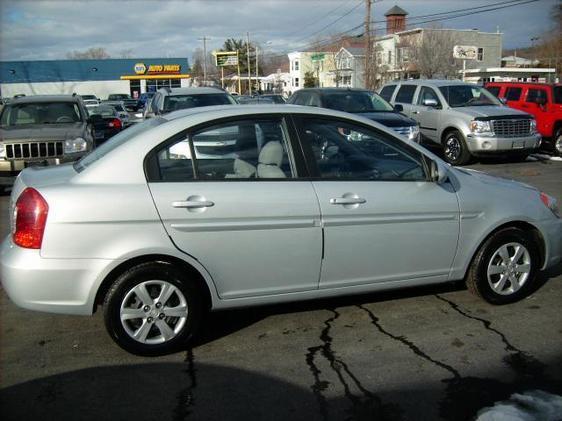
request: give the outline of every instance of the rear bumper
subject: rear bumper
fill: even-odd
[[[514,152],[532,152],[540,147],[541,137],[539,134],[529,136],[513,138],[502,138],[490,136],[476,136],[472,134],[466,135],[468,149],[475,155],[485,155],[493,153]]]
[[[0,278],[2,285],[9,297],[16,305],[25,309],[56,313],[82,315],[89,315],[93,313],[96,288],[100,274],[104,273],[111,261],[103,259],[47,259],[40,256],[39,250],[24,249],[13,244],[9,235],[0,246]]]

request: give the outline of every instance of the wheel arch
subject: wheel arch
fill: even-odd
[[[192,265],[184,260],[174,256],[163,254],[147,254],[133,257],[122,262],[108,273],[102,281],[97,290],[93,304],[92,312],[95,313],[98,306],[102,304],[105,297],[111,286],[120,275],[129,269],[140,264],[150,262],[159,262],[172,265],[180,268],[191,276],[191,278],[196,283],[204,298],[204,307],[208,310],[212,307],[213,299],[210,287],[206,281],[202,273]]]
[[[516,221],[512,221],[506,222],[492,229],[480,242],[473,252],[469,262],[464,271],[464,278],[466,278],[468,271],[472,265],[478,253],[489,239],[498,232],[507,228],[517,228],[529,233],[538,246],[539,258],[540,263],[539,268],[543,268],[545,264],[546,254],[546,243],[543,235],[539,229],[534,225],[525,221],[518,220]]]
[[[442,130],[440,137],[440,142],[443,146],[446,137],[448,134],[454,131],[455,131],[459,132],[464,138],[464,136],[462,132],[458,127],[452,126],[448,126]]]

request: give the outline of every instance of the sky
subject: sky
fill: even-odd
[[[112,57],[119,57],[126,51],[133,57],[191,57],[195,49],[203,47],[202,37],[210,38],[207,44],[208,50],[219,49],[227,38],[245,38],[248,31],[252,42],[257,41],[263,48],[278,54],[303,49],[308,41],[315,39],[320,40],[362,24],[365,18],[365,0],[185,0],[181,1],[155,0],[146,1],[136,0],[103,1],[99,0],[0,0],[0,60],[38,60],[65,59],[68,52],[103,46]],[[499,29],[504,35],[503,42],[504,48],[517,48],[529,46],[532,38],[539,36],[551,25],[550,17],[552,6],[561,0],[539,0],[533,3],[439,22],[440,26],[458,29],[477,29],[493,33]],[[410,19],[425,15],[498,3],[503,0],[378,0],[373,3],[373,21],[383,21],[385,12],[396,4],[406,10]],[[384,23],[379,23],[376,28],[378,34],[384,34]]]

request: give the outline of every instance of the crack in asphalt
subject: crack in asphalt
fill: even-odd
[[[308,348],[308,352],[305,356],[306,362],[314,378],[314,383],[311,388],[318,402],[322,419],[328,420],[328,402],[323,393],[329,386],[330,382],[321,380],[321,371],[318,367],[315,361],[316,357],[319,353],[328,361],[331,369],[333,370],[344,390],[345,397],[352,403],[352,413],[348,419],[370,419],[374,415],[380,415],[384,419],[401,419],[396,416],[398,412],[393,405],[383,405],[382,400],[375,394],[364,387],[361,382],[344,361],[338,357],[332,347],[333,337],[329,334],[333,323],[341,315],[334,309],[328,309],[334,314],[323,322],[325,326],[322,330],[320,335],[321,345]],[[355,395],[351,390],[350,385],[344,376],[348,375],[352,382],[363,395],[363,397]]]
[[[186,352],[186,356],[184,360],[187,365],[185,372],[188,376],[190,384],[185,388],[179,391],[177,395],[177,403],[173,413],[174,414],[173,421],[184,421],[191,413],[190,408],[194,406],[193,392],[197,385],[196,369],[194,359],[193,349],[189,348]]]
[[[372,323],[377,329],[380,332],[386,336],[405,345],[418,356],[443,369],[452,374],[453,378],[460,379],[461,375],[456,369],[449,365],[433,358],[424,352],[415,344],[403,335],[399,336],[391,333],[381,326],[379,318],[375,316],[373,312],[362,305],[357,305],[357,307],[367,313]]]
[[[499,336],[504,345],[504,349],[510,354],[503,358],[504,362],[517,373],[524,376],[534,376],[541,375],[547,366],[542,363],[536,358],[530,354],[524,351],[519,349],[511,343],[503,332],[491,326],[492,322],[486,319],[472,315],[462,310],[458,304],[435,293],[436,298],[448,304],[455,311],[465,317],[482,323],[485,329],[490,331]]]

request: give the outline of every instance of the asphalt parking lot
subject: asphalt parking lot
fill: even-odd
[[[562,396],[562,268],[541,275],[542,287],[524,301],[507,306],[491,306],[471,295],[460,283],[328,300],[223,312],[210,315],[199,338],[192,347],[178,354],[155,358],[138,358],[119,349],[105,333],[101,312],[92,317],[75,317],[37,313],[19,309],[0,290],[0,415],[1,419],[84,420],[277,420],[458,420],[473,419],[479,410],[516,392],[538,389]],[[470,167],[522,181],[544,190],[562,202],[562,161],[541,160],[518,163],[488,161]],[[8,234],[8,196],[0,197],[1,236]]]

